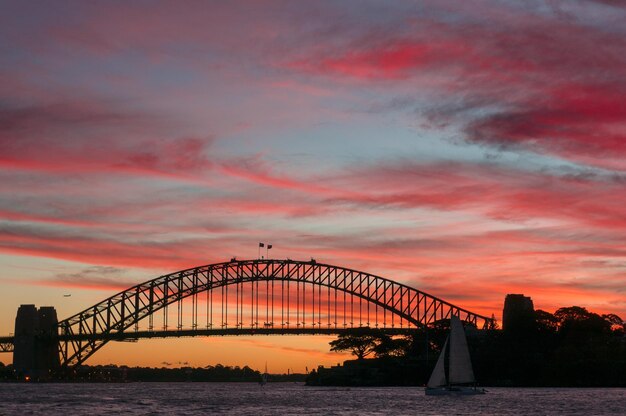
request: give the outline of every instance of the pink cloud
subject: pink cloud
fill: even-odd
[[[464,55],[471,53],[471,48],[468,42],[426,39],[421,40],[403,39],[396,39],[390,42],[375,43],[364,48],[344,52],[339,56],[334,56],[323,57],[317,60],[306,60],[298,61],[288,64],[290,68],[300,71],[313,72],[322,74],[347,76],[367,80],[401,80],[411,77],[416,71],[427,70],[432,67],[450,63]]]
[[[609,176],[586,175],[574,176],[538,173],[496,166],[456,163],[419,164],[408,162],[402,162],[395,165],[383,165],[369,169],[361,169],[341,179],[344,187],[354,189],[358,196],[360,191],[365,197],[352,198],[348,195],[341,199],[364,205],[386,205],[399,208],[426,207],[450,210],[468,210],[486,214],[496,219],[522,220],[541,218],[570,221],[593,227],[612,229],[626,227],[626,218],[622,213],[622,207],[625,202],[622,180]]]
[[[618,170],[626,169],[624,162],[626,136],[624,127],[626,88],[622,74],[625,64],[626,43],[623,36],[592,25],[583,25],[576,21],[563,19],[558,15],[539,14],[509,9],[507,5],[491,6],[489,12],[497,15],[502,24],[481,24],[470,19],[443,23],[424,18],[413,20],[411,34],[388,34],[378,30],[337,46],[332,43],[288,64],[295,72],[324,76],[338,82],[356,80],[368,81],[363,87],[381,88],[379,84],[395,84],[418,90],[433,91],[437,101],[430,110],[421,110],[433,120],[435,128],[445,124],[457,125],[468,140],[497,146],[516,145],[539,152],[548,152],[582,163]]]
[[[251,182],[276,188],[298,190],[310,194],[328,195],[340,192],[338,190],[318,184],[313,181],[304,181],[295,179],[292,177],[273,173],[268,165],[258,156],[251,158],[230,160],[219,164],[219,170],[229,175],[247,180]]]

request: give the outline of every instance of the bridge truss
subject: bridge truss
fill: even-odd
[[[381,277],[354,270],[311,261],[275,260],[231,260],[231,261],[197,267],[162,276],[127,289],[59,323],[59,346],[62,366],[74,366],[83,362],[109,341],[144,337],[278,333],[336,333],[356,327],[382,328],[391,331],[395,329],[421,328],[455,314],[468,323],[487,325],[492,320],[410,287]]]
[[[13,352],[14,350],[14,346],[13,337],[3,337],[1,338],[0,339],[0,352]]]

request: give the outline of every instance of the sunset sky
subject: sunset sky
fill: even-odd
[[[131,285],[180,269],[237,258],[256,258],[258,241],[273,243],[270,257],[318,261],[358,269],[399,281],[479,313],[500,317],[505,294],[525,293],[544,311],[574,305],[626,317],[626,3],[618,1],[435,1],[86,2],[0,1],[0,336],[12,333],[17,306],[27,303],[56,306],[61,320]],[[107,345],[86,363],[149,364],[171,363],[248,365],[261,369],[266,360],[272,372],[341,362],[346,356],[328,352],[329,337],[235,337],[155,340]],[[0,361],[8,363],[11,355],[0,353]]]

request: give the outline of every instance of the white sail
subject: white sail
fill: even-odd
[[[452,316],[451,321],[450,347],[449,366],[449,384],[474,383],[475,380],[465,333],[460,319],[456,316]]]
[[[438,360],[432,373],[428,381],[427,386],[431,388],[445,386],[447,383],[445,372],[445,368],[444,364],[445,358],[448,342],[450,337],[448,337],[445,342],[440,354]]]

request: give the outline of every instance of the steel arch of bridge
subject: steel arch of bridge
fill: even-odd
[[[272,322],[258,326],[258,282],[272,282],[272,291],[274,282],[294,282],[299,285],[312,285],[319,288],[328,287],[330,304],[330,290],[337,291],[353,296],[371,303],[406,321],[407,325],[419,328],[454,315],[477,326],[479,319],[485,327],[492,319],[479,315],[418,290],[382,277],[351,269],[311,261],[277,260],[232,260],[231,261],[192,268],[165,275],[129,288],[64,320],[59,322],[59,347],[62,366],[78,366],[109,341],[127,338],[125,334],[140,334],[129,329],[148,316],[152,330],[152,318],[155,313],[174,303],[179,303],[179,320],[178,331],[161,331],[145,333],[145,337],[207,335],[197,324],[197,294],[221,289],[222,293],[231,285],[237,285],[237,302],[239,302],[239,286],[247,282],[257,286],[257,316],[246,329],[239,320],[232,329],[222,322],[221,327],[214,331],[228,334],[275,333],[337,333],[348,328],[338,328],[336,320],[332,325],[329,318],[327,328],[322,328],[322,323],[313,321],[312,328],[301,327],[283,319],[278,330]],[[181,331],[181,300],[192,296],[196,313],[191,331]],[[315,297],[313,297],[313,320],[315,320]],[[254,309],[254,293],[252,303]]]

